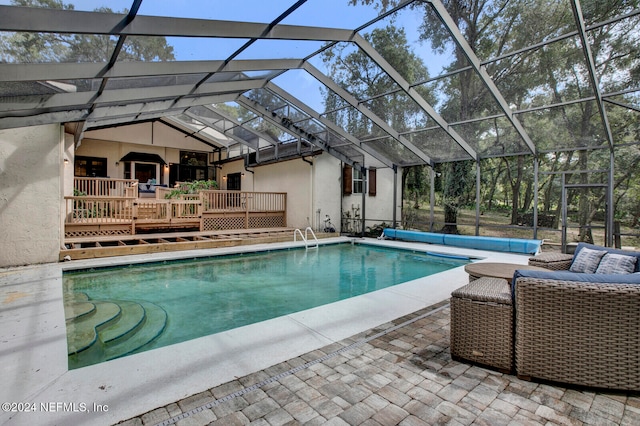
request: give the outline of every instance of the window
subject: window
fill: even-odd
[[[372,168],[368,170],[368,182],[367,180],[367,176],[363,176],[361,169],[345,165],[343,169],[343,195],[360,194],[368,190],[368,196],[375,196],[376,192],[377,176],[376,169]]]
[[[90,157],[76,156],[74,164],[74,175],[80,177],[107,177],[107,159],[105,158]]]
[[[227,190],[233,190],[240,191],[241,189],[241,173],[233,173],[227,175]]]
[[[208,153],[204,152],[186,151],[180,151],[180,164],[170,164],[170,170],[169,183],[172,187],[177,181],[185,182],[197,180],[206,180],[215,179],[215,174],[213,168],[207,165],[208,159]]]
[[[184,151],[180,151],[180,164],[183,165],[194,166],[207,167],[207,157],[208,157],[207,153],[202,152]]]
[[[352,175],[352,194],[359,194],[363,193],[366,186],[366,177],[364,177],[360,169],[354,167]]]

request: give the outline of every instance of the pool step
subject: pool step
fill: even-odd
[[[120,357],[130,354],[140,349],[160,336],[166,327],[167,319],[166,311],[157,305],[149,302],[140,302],[145,312],[144,324],[139,329],[136,333],[132,334],[126,338],[120,339],[115,343],[106,346],[105,351],[105,356],[106,360],[114,359]]]
[[[118,301],[118,303],[121,308],[121,314],[117,321],[101,330],[99,334],[102,342],[109,343],[117,339],[124,339],[130,334],[134,334],[138,329],[145,319],[145,310],[141,304],[130,301]]]
[[[69,368],[73,369],[120,357],[135,352],[158,337],[164,331],[167,321],[167,313],[160,307],[150,302],[138,302],[123,300],[92,300],[81,294],[75,294],[69,297],[65,296],[65,315],[67,319],[67,337],[69,361]]]
[[[77,292],[79,293],[64,294],[64,302],[65,320],[69,320],[90,314],[95,310],[95,305],[88,301],[88,297],[85,293]]]
[[[99,330],[115,321],[121,313],[121,309],[119,305],[115,303],[103,301],[92,301],[91,304],[95,307],[90,312],[67,321],[67,333],[68,353],[73,354],[86,350],[97,342]]]

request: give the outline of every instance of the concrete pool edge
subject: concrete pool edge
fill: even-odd
[[[5,334],[6,329],[12,327],[13,320],[2,318],[2,335],[7,343],[0,356],[7,377],[24,385],[10,394],[11,385],[0,391],[5,401],[101,404],[109,407],[109,411],[101,413],[22,413],[9,420],[10,413],[2,413],[0,420],[15,424],[32,423],[45,424],[67,422],[78,424],[113,424],[210,388],[341,340],[447,299],[451,291],[467,283],[467,276],[462,267],[347,300],[159,349],[72,371],[66,371],[66,344],[64,331],[64,319],[59,278],[63,269],[155,260],[199,257],[209,251],[224,255],[228,250],[215,249],[186,253],[173,253],[124,259],[114,258],[97,262],[78,261],[25,268],[23,272],[31,274],[21,283],[4,280],[6,274],[0,274],[1,290],[15,285],[10,291],[40,292],[40,300],[47,300],[47,308],[39,313],[42,318],[34,322],[35,312],[27,306],[16,307],[14,320],[33,323],[32,330],[19,326]],[[459,249],[415,243],[404,243],[366,239],[367,243],[425,251],[467,255],[489,261],[526,263],[528,256]],[[244,247],[246,251],[291,247],[289,242]],[[55,337],[35,350],[27,341],[38,341],[50,336],[51,330],[57,330]],[[336,238],[326,243],[351,240],[346,238]],[[21,272],[9,271],[9,275]]]

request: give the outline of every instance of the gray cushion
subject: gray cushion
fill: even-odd
[[[588,273],[592,274],[595,273],[602,258],[607,252],[604,250],[595,250],[585,247],[576,254],[572,263],[570,267],[570,272]]]
[[[623,255],[632,256],[638,258],[636,262],[635,272],[640,272],[640,251],[636,251],[624,250],[606,247],[580,242],[577,246],[575,252],[574,258],[583,248],[588,248],[598,250],[604,250],[608,253],[623,254]]]
[[[612,253],[607,253],[602,258],[595,273],[598,274],[629,274],[634,272],[637,259],[636,257]]]

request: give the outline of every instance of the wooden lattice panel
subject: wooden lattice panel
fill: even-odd
[[[285,225],[283,216],[258,216],[254,217],[249,217],[249,228],[267,228],[284,227]]]
[[[202,231],[209,231],[225,229],[245,229],[245,222],[244,217],[238,217],[228,216],[226,217],[207,217],[202,220]]]
[[[67,229],[65,232],[65,238],[78,238],[100,236],[112,236],[131,235],[131,226],[125,227],[118,227],[102,228],[88,227],[84,229],[80,227],[75,227],[71,229]]]

